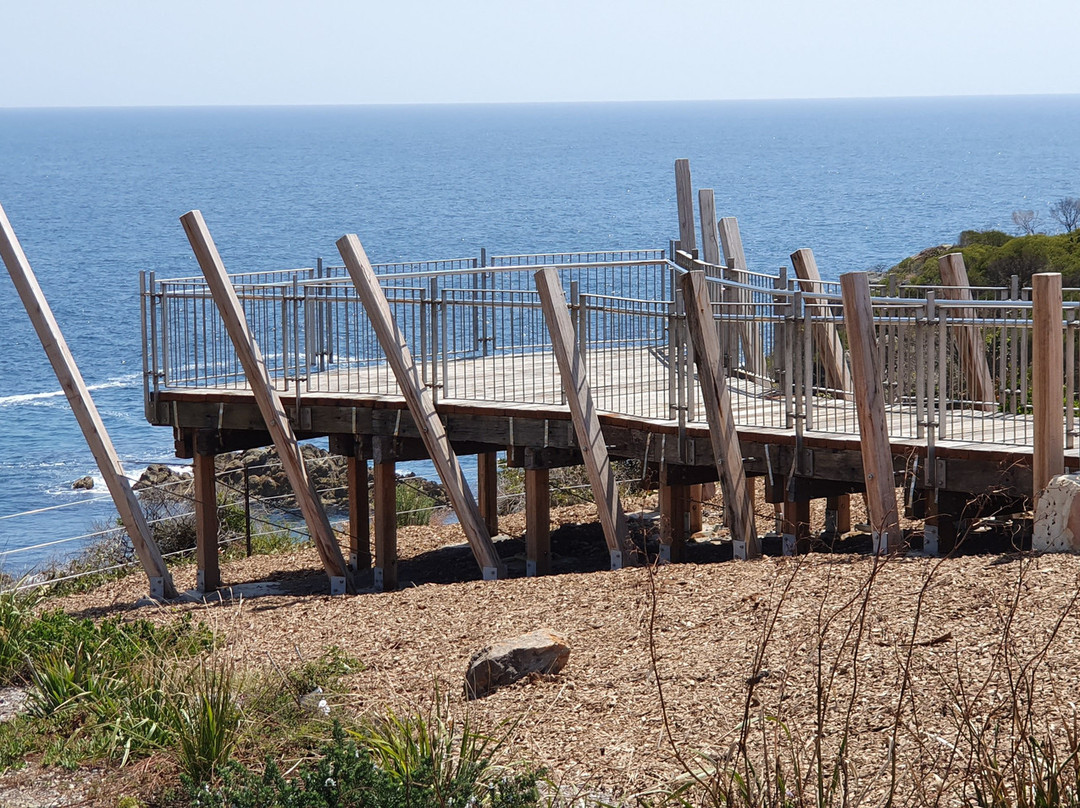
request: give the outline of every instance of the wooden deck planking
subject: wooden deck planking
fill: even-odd
[[[549,351],[524,354],[503,354],[450,361],[437,366],[433,375],[430,361],[423,367],[425,380],[437,384],[437,401],[500,407],[517,414],[532,407],[548,410],[565,407],[553,355]],[[597,410],[655,422],[673,422],[678,419],[669,399],[669,367],[665,351],[651,347],[590,351],[586,357]],[[936,438],[938,442],[1023,453],[1031,451],[1034,429],[1032,416],[961,409],[946,409]],[[389,368],[382,363],[338,367],[302,378],[300,396],[370,396],[396,401],[402,396]],[[739,429],[772,429],[791,432],[780,388],[737,377],[728,380],[734,416]],[[824,395],[811,399],[805,431],[820,436],[834,435],[838,441],[859,437],[854,402]],[[916,407],[905,402],[886,406],[888,430],[892,442],[926,441],[918,436]],[[687,423],[705,426],[704,405],[696,384]],[[174,388],[177,393],[214,396],[215,392],[246,392],[246,384],[219,388]],[[296,381],[275,380],[287,402],[296,395]]]

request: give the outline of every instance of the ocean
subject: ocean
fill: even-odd
[[[1011,211],[1033,208],[1050,229],[1049,203],[1080,194],[1080,96],[873,100],[258,108],[0,109],[0,198],[90,387],[129,474],[137,475],[149,462],[175,463],[170,430],[150,427],[143,418],[137,273],[152,269],[162,276],[199,274],[177,218],[192,207],[202,210],[230,272],[312,266],[318,257],[340,263],[333,242],[345,232],[357,232],[373,261],[460,257],[491,253],[663,247],[677,235],[673,162],[690,158],[695,188],[714,188],[719,215],[738,217],[751,269],[776,270],[799,247],[813,247],[824,276],[888,266],[928,246],[954,242],[962,229],[1013,229]],[[0,277],[0,568],[16,573],[72,552],[78,540],[25,552],[26,547],[85,534],[116,516],[100,483],[90,492],[71,491],[71,482],[97,470],[6,272]]]

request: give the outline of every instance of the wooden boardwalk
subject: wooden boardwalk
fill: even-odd
[[[835,525],[847,495],[866,490],[864,445],[839,298],[823,284],[799,287],[739,270],[737,283],[724,279],[724,270],[683,256],[676,263],[649,259],[613,260],[591,253],[593,263],[543,256],[492,269],[442,269],[434,264],[415,274],[378,276],[421,394],[428,397],[454,452],[480,455],[479,508],[488,527],[495,528],[494,456],[505,451],[508,464],[524,468],[530,499],[529,570],[545,570],[547,470],[588,461],[531,281],[537,266],[550,266],[566,290],[575,363],[584,368],[606,455],[642,462],[646,480],[659,487],[665,552],[674,559],[695,525],[691,504],[696,487],[719,480],[719,473],[677,282],[690,269],[704,269],[745,476],[763,481],[767,498],[784,512],[785,550],[810,546],[809,501],[827,498]],[[939,550],[948,550],[966,521],[983,512],[1022,512],[1032,501],[1036,428],[1030,404],[1031,306],[1026,301],[945,303],[942,296],[872,298],[872,336],[887,444],[880,448],[908,514],[926,518]],[[383,585],[393,586],[396,547],[390,515],[394,463],[429,457],[430,434],[419,427],[356,296],[338,280],[245,275],[237,294],[289,423],[299,438],[329,436],[332,451],[349,456],[356,514],[367,510],[366,468],[372,462],[376,471],[374,557]],[[173,427],[179,456],[206,456],[270,442],[265,420],[212,312],[209,291],[196,279],[151,282],[143,297],[147,352],[146,415],[152,423]],[[1080,411],[1076,360],[1080,353],[1080,328],[1066,333],[1065,406],[1061,411],[1066,466],[1076,467],[1074,412]],[[371,555],[368,524],[353,525],[349,555],[354,563]],[[985,346],[985,372],[974,389],[967,364],[982,356],[973,346]],[[604,291],[622,283],[618,297]]]

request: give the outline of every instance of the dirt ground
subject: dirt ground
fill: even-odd
[[[68,611],[93,617],[118,613],[165,622],[191,612],[227,637],[226,654],[253,668],[317,658],[334,644],[361,661],[364,669],[349,676],[333,710],[365,713],[428,704],[436,690],[450,698],[451,709],[490,729],[514,723],[512,755],[542,765],[565,788],[621,800],[679,776],[685,765],[730,756],[744,720],[759,721],[747,744],[756,748],[783,729],[800,756],[810,755],[819,737],[827,750],[846,738],[853,782],[872,794],[888,787],[890,747],[907,804],[924,804],[933,788],[952,789],[977,744],[973,727],[1012,733],[1017,689],[1031,724],[1052,734],[1070,719],[1080,679],[1080,622],[1074,602],[1080,580],[1080,558],[983,551],[940,560],[917,555],[878,561],[869,554],[869,536],[854,534],[843,543],[843,551],[734,562],[723,529],[713,527],[688,547],[686,563],[606,571],[607,555],[592,505],[553,511],[554,575],[524,578],[523,514],[502,517],[499,549],[515,578],[484,583],[456,525],[401,528],[399,591],[331,597],[314,549],[229,562],[221,569],[226,583],[279,580],[290,594],[198,604],[145,605],[145,580],[132,576],[60,603]],[[551,628],[571,645],[570,661],[559,675],[535,676],[472,703],[462,697],[463,676],[471,654],[486,644],[543,627]],[[194,567],[174,570],[179,589],[194,587]],[[649,526],[649,499],[633,505],[634,521]],[[758,501],[759,528],[768,527],[773,508]],[[706,507],[706,523],[719,522],[717,509]],[[853,523],[865,519],[853,496]]]

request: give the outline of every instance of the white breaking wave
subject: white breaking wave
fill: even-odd
[[[0,407],[24,404],[31,404],[35,402],[58,398],[62,398],[66,395],[63,390],[45,392],[0,396]],[[140,379],[142,373],[135,373],[124,376],[111,378],[104,382],[95,385],[91,385],[86,388],[90,391],[127,387],[134,381]]]

